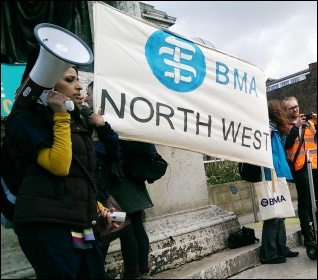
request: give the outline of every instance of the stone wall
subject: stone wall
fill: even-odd
[[[243,181],[237,181],[223,184],[215,185],[207,185],[208,193],[209,205],[216,205],[222,209],[226,211],[233,212],[237,216],[245,215],[245,214],[253,212],[252,194],[251,187],[250,183]],[[294,183],[289,183],[292,200],[297,200],[297,195],[296,188]],[[256,207],[257,210],[258,208],[256,197],[256,193],[254,191]]]

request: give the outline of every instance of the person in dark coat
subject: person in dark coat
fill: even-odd
[[[123,210],[131,220],[131,223],[125,234],[120,237],[121,250],[124,263],[124,267],[123,278],[128,279],[133,279],[149,273],[149,264],[148,262],[150,246],[148,235],[144,227],[144,219],[143,215],[145,209],[153,207],[153,203],[147,190],[145,180],[141,180],[130,175],[128,162],[132,160],[137,160],[145,154],[156,152],[153,144],[134,141],[119,140],[119,147],[118,154],[115,153],[107,159],[104,175],[105,184],[107,193],[111,194],[117,201]],[[86,114],[88,122],[96,128],[97,135],[97,139],[104,143],[104,147],[99,147],[101,151],[103,149],[106,151],[110,149],[99,133],[103,124],[99,117],[91,113]],[[89,109],[93,111],[93,82],[91,82],[87,89],[87,95],[84,100],[88,105]],[[118,160],[114,160],[114,155],[118,156]]]

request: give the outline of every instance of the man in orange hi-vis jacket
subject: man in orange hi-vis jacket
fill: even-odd
[[[305,114],[300,114],[298,102],[295,97],[288,97],[283,100],[282,104],[287,112],[291,122],[291,128],[286,140],[285,147],[287,153],[287,157],[290,161],[294,160],[295,155],[297,156],[294,162],[294,170],[292,173],[296,187],[298,198],[298,212],[300,223],[301,233],[304,237],[304,245],[307,246],[317,244],[311,223],[313,222],[313,215],[310,190],[310,184],[308,175],[306,153],[310,149],[317,149],[317,113],[312,113],[306,118]],[[315,194],[315,199],[317,202],[317,150],[315,150],[309,155],[312,159],[311,163],[313,175],[313,182]],[[300,144],[300,148],[298,154],[297,151]]]

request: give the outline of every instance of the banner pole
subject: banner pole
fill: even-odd
[[[250,189],[252,200],[253,211],[254,215],[254,219],[255,223],[259,221],[258,219],[256,205],[255,196],[253,183],[250,183]]]

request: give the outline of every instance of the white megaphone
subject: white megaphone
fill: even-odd
[[[69,31],[61,27],[47,23],[37,24],[34,30],[34,34],[40,45],[40,52],[36,62],[29,75],[17,91],[15,98],[14,105],[20,108],[25,108],[31,101],[38,100],[40,96],[46,106],[46,99],[45,97],[49,91],[53,89],[56,83],[63,73],[69,68],[76,65],[86,65],[92,63],[93,59],[93,55],[92,52],[85,42]],[[74,109],[74,103],[68,100],[65,104],[66,109],[70,111]]]

